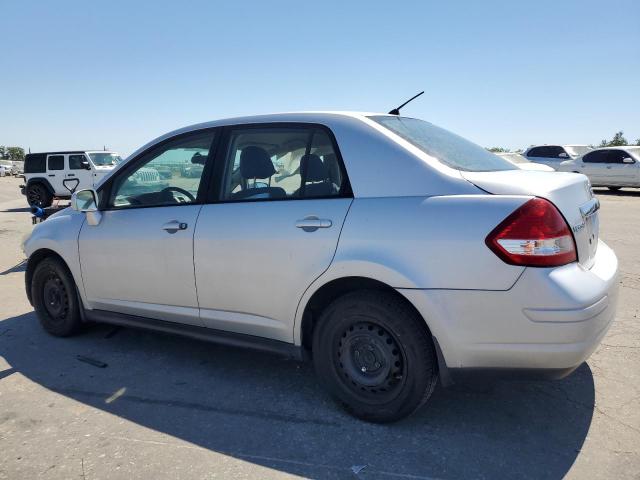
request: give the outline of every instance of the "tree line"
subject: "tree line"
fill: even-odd
[[[635,144],[629,143],[627,139],[624,137],[624,133],[625,132],[621,131],[616,132],[611,140],[604,139],[597,145],[589,145],[593,148],[597,148],[619,146],[626,146],[633,145],[640,146],[640,138],[636,140]],[[486,149],[494,153],[507,153],[512,151],[507,148],[499,147],[493,147]],[[513,151],[515,153],[521,153],[524,151],[522,149],[518,149]]]
[[[25,152],[23,148],[19,147],[7,147],[0,144],[0,159],[15,161],[24,161],[25,157]]]

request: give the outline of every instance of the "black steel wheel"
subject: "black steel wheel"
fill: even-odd
[[[405,300],[392,293],[381,291],[356,291],[338,298],[325,309],[314,328],[312,351],[314,366],[321,382],[333,396],[354,416],[368,421],[379,422],[395,421],[411,414],[426,402],[435,387],[437,379],[437,361],[432,340],[424,321]]]
[[[76,332],[80,328],[81,323],[78,300],[74,281],[66,265],[57,258],[49,257],[41,261],[35,268],[31,283],[31,293],[33,302],[39,321],[45,330],[55,336],[68,336]]]

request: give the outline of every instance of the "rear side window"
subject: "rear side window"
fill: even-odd
[[[48,163],[48,170],[63,170],[64,168],[64,156],[62,155],[52,155],[54,156],[49,156],[47,161]]]
[[[46,170],[46,154],[39,154],[27,154],[25,158],[24,169],[24,174],[31,173],[44,173]]]
[[[230,134],[229,147],[226,157],[226,172],[221,199],[233,201],[319,198],[339,196],[345,192],[347,182],[332,141],[328,134],[321,129],[301,127],[259,127],[233,130]]]
[[[381,125],[447,166],[458,170],[469,171],[488,171],[517,170],[517,167],[506,160],[467,140],[446,130],[424,121],[416,119],[396,116],[374,116],[369,118]]]
[[[606,163],[606,151],[595,151],[588,154],[583,157],[583,162],[586,163]]]

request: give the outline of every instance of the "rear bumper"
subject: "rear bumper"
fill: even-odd
[[[513,369],[534,372],[538,376],[547,372],[553,377],[565,376],[586,360],[597,347],[609,328],[615,316],[618,292],[617,277],[618,263],[614,252],[604,243],[600,241],[593,267],[588,270],[575,263],[556,268],[527,268],[509,291],[449,290],[398,290],[413,303],[427,321],[441,351],[441,364],[448,369],[484,369],[513,373]]]

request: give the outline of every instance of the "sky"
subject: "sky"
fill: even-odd
[[[20,146],[36,151],[106,147],[126,155],[161,134],[194,123],[233,116],[299,110],[352,110],[386,112],[423,89],[427,93],[403,109],[403,114],[433,122],[486,147],[499,146],[515,149],[542,143],[596,143],[622,129],[630,142],[640,138],[640,0],[369,1],[150,1],[0,0],[0,145]]]

